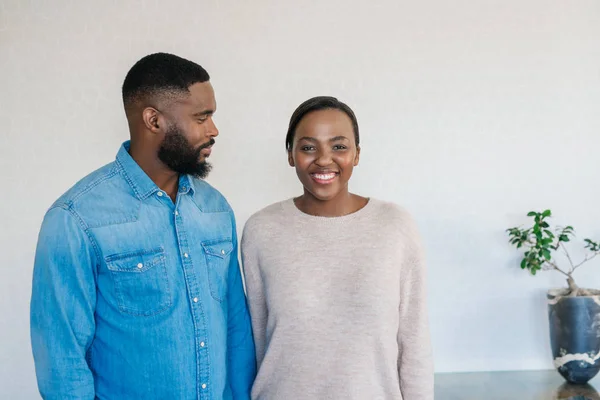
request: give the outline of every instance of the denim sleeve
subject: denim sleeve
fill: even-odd
[[[232,252],[235,256],[231,258],[228,281],[228,349],[228,378],[234,399],[249,399],[251,389],[256,373],[255,350],[252,336],[250,319],[243,287],[238,257],[238,244],[235,219],[231,212],[233,235],[234,251]]]
[[[58,207],[49,210],[44,219],[39,236],[35,258],[30,313],[31,340],[39,391],[44,399],[94,399],[95,393],[93,376],[86,360],[86,354],[94,336],[95,328],[94,314],[96,301],[95,274],[97,257],[91,242],[79,218],[69,210]]]

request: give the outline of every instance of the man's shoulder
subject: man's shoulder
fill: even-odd
[[[96,192],[103,189],[103,185],[107,183],[113,178],[119,174],[119,172],[115,162],[112,162],[90,173],[81,179],[65,192],[54,202],[50,208],[71,208],[75,205],[84,202],[86,199],[93,198]]]
[[[70,188],[53,203],[49,210],[63,209],[76,216],[85,227],[91,228],[133,221],[137,216],[139,205],[134,193],[116,162],[111,162],[87,175]]]

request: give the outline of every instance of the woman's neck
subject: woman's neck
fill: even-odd
[[[294,200],[296,207],[301,211],[309,215],[327,217],[339,217],[353,213],[364,207],[367,203],[368,199],[348,192],[348,191],[341,192],[333,198],[328,200],[321,200],[317,198],[311,193],[305,190],[303,195],[295,199]]]

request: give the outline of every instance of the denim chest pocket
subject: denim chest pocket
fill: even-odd
[[[202,242],[202,246],[206,259],[207,273],[211,296],[218,302],[223,302],[227,294],[227,281],[230,262],[232,256],[233,244],[231,239],[221,239]]]
[[[169,308],[172,304],[172,299],[166,267],[166,260],[163,248],[128,252],[106,257],[105,261],[113,281],[117,303],[120,311],[124,313],[139,316],[149,316],[157,314]]]

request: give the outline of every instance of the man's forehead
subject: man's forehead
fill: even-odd
[[[190,93],[187,100],[193,103],[205,103],[214,104],[215,100],[214,91],[209,81],[205,82],[192,84],[188,89]]]
[[[205,82],[201,83],[192,84],[188,89],[188,93],[182,96],[178,96],[172,104],[172,107],[179,108],[190,108],[195,112],[209,110],[214,112],[216,108],[216,103],[212,86],[209,82]]]

